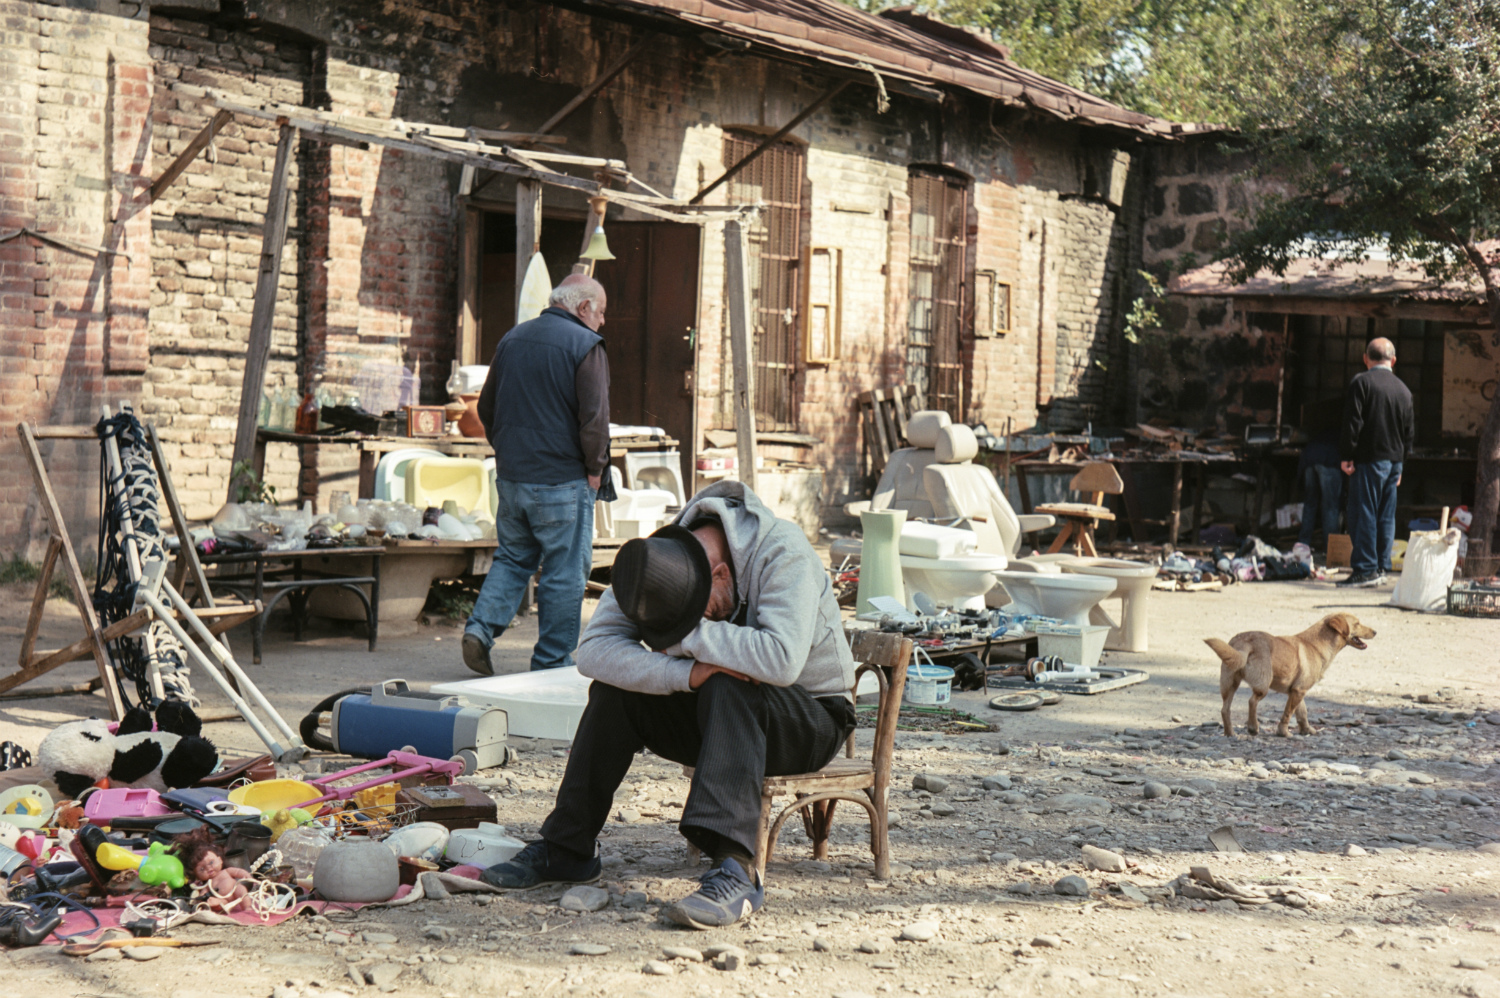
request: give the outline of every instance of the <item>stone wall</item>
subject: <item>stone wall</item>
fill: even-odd
[[[1145,333],[1140,346],[1140,418],[1164,418],[1179,426],[1212,428],[1238,436],[1246,424],[1274,422],[1278,378],[1286,349],[1279,318],[1256,321],[1237,316],[1229,298],[1170,297],[1159,309],[1162,329]],[[1143,262],[1165,285],[1169,276],[1210,262],[1228,232],[1244,224],[1240,216],[1261,182],[1247,178],[1251,164],[1245,155],[1224,153],[1220,138],[1206,137],[1155,150],[1147,163]]]

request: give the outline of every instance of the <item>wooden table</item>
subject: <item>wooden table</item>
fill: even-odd
[[[241,552],[199,556],[205,566],[250,566],[250,571],[210,575],[207,580],[211,589],[230,592],[262,608],[253,621],[253,663],[261,663],[264,630],[270,614],[280,601],[291,597],[295,639],[301,641],[311,593],[319,588],[330,587],[354,593],[363,604],[368,633],[368,650],[374,652],[377,643],[380,599],[380,561],[386,550],[380,546]],[[372,568],[367,574],[338,573],[331,559],[337,556],[369,557]],[[307,562],[321,558],[327,567],[308,569]]]
[[[1138,544],[1147,542],[1147,526],[1166,526],[1169,543],[1177,544],[1182,528],[1182,495],[1184,483],[1184,467],[1191,465],[1196,469],[1192,510],[1191,536],[1195,542],[1202,525],[1202,507],[1208,467],[1212,465],[1227,465],[1236,468],[1244,462],[1237,457],[1213,458],[1194,455],[1163,457],[1113,457],[1108,459],[1119,471],[1125,488],[1120,497],[1134,539]],[[1144,467],[1172,466],[1171,497],[1166,519],[1149,518],[1144,515],[1134,471]],[[1017,483],[1024,514],[1030,514],[1033,509],[1027,475],[1031,472],[1075,473],[1083,467],[1083,462],[1049,462],[1041,460],[1022,460],[1012,465],[1017,474]]]

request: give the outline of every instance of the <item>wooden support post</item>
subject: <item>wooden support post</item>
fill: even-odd
[[[62,549],[62,541],[54,534],[49,539],[48,547],[37,583],[32,606],[23,637],[18,664],[24,670],[31,660],[40,628],[56,563]]]
[[[188,145],[151,185],[149,189],[150,200],[154,201],[162,195],[212,141],[219,130],[233,119],[231,111],[220,109],[207,125],[191,141]]]
[[[738,218],[726,222],[724,235],[725,247],[726,298],[732,354],[734,404],[738,454],[737,459],[739,480],[754,492],[756,486],[756,434],[753,392],[753,362],[750,323],[750,304],[746,270],[746,253],[744,223]]]
[[[838,83],[826,91],[782,128],[766,139],[748,154],[730,167],[718,178],[702,189],[690,200],[689,204],[698,204],[710,193],[732,178],[757,159],[767,150],[785,137],[829,101],[850,85],[852,81],[846,80]]]
[[[550,132],[617,77],[630,63],[656,39],[655,34],[647,34],[630,47],[621,57],[611,64],[591,83],[548,119],[537,131],[542,134]]]
[[[289,172],[292,150],[298,136],[297,129],[284,122],[281,127],[264,221],[262,247],[249,334],[231,468],[251,460],[255,444],[258,419],[272,339],[274,313],[288,219]],[[233,500],[237,483],[232,474],[227,499]]]
[[[31,426],[24,423],[18,426],[24,452],[31,466],[35,483],[53,540],[58,544],[66,575],[74,594],[75,603],[86,631],[85,641],[95,660],[112,719],[123,719],[124,707],[114,672],[92,603],[92,595],[67,534],[67,529]],[[5,689],[44,674],[47,669],[25,663],[15,676],[6,678]]]
[[[1173,476],[1168,526],[1168,545],[1177,546],[1181,520],[1181,502],[1183,482],[1183,466],[1181,461],[1173,461]]]
[[[542,183],[534,180],[519,180],[516,186],[516,215],[515,308],[513,312],[515,321],[519,322],[521,295],[527,272],[533,256],[538,251],[542,225]]]
[[[480,210],[465,205],[460,208],[459,224],[457,282],[458,306],[456,355],[461,365],[479,364],[479,293],[480,237],[483,220]]]

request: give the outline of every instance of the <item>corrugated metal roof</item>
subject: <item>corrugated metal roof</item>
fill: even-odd
[[[920,85],[957,87],[1017,107],[1031,108],[1060,119],[1162,140],[1217,129],[1211,126],[1179,124],[1125,109],[1108,101],[1026,69],[1009,60],[1004,48],[981,36],[901,6],[873,16],[838,0],[591,0],[589,8],[605,6],[657,15],[666,14],[681,22],[822,63],[857,70],[869,70]]]
[[[1173,278],[1168,285],[1169,293],[1190,296],[1239,298],[1248,297],[1292,297],[1334,299],[1394,299],[1461,304],[1484,302],[1484,288],[1477,279],[1444,282],[1427,276],[1419,266],[1379,260],[1350,262],[1321,259],[1300,259],[1292,262],[1281,278],[1264,271],[1239,284],[1226,281],[1229,265],[1221,262],[1200,267]]]

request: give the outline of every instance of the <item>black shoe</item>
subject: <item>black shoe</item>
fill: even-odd
[[[529,844],[511,860],[491,866],[482,872],[481,877],[486,883],[499,888],[525,890],[552,884],[582,884],[597,881],[602,873],[602,864],[597,854],[585,860],[576,859],[559,849],[550,849],[543,839]]]
[[[481,638],[477,635],[465,632],[462,638],[462,655],[464,664],[474,672],[482,676],[488,676],[493,675],[493,668],[490,655],[490,648],[486,647]]]
[[[1355,573],[1337,582],[1335,586],[1353,588],[1370,588],[1378,586],[1384,579],[1377,573]]]

